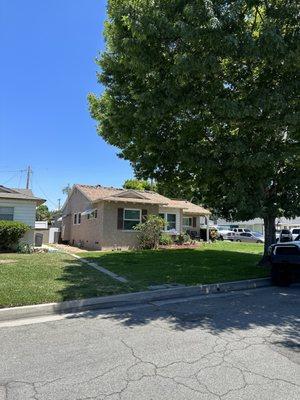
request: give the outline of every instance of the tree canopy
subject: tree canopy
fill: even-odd
[[[156,189],[156,185],[146,180],[133,179],[129,179],[125,181],[123,185],[123,188],[128,189],[140,190],[142,191],[147,190],[151,190],[155,191]]]
[[[91,115],[98,121],[98,132],[107,142],[120,148],[120,156],[130,160],[139,178],[154,178],[168,191],[175,187],[213,209],[216,214],[228,219],[245,220],[260,216],[265,220],[267,245],[275,239],[274,217],[292,217],[300,213],[299,114],[299,71],[300,57],[299,12],[297,0],[248,0],[244,1],[204,0],[110,0],[108,4],[108,17],[105,28],[106,50],[97,61],[102,70],[97,77],[106,88],[102,96],[89,95]]]
[[[43,204],[41,205],[39,205],[36,209],[36,220],[39,221],[48,221],[50,218],[51,214],[47,206],[48,205]]]

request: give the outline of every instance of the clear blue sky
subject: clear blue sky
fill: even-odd
[[[121,186],[124,180],[134,175],[128,161],[120,160],[116,155],[118,151],[104,142],[97,134],[95,128],[96,122],[90,118],[87,102],[87,93],[92,92],[99,94],[103,89],[96,81],[97,66],[94,61],[98,53],[104,49],[103,31],[106,9],[106,0],[0,0],[0,34],[1,56],[0,93],[0,183],[12,187],[25,187],[25,173],[9,172],[25,168],[31,164],[33,171],[32,188],[35,194],[43,197],[47,196],[49,208],[54,208],[58,198],[63,198],[61,189],[69,183],[82,183]]]

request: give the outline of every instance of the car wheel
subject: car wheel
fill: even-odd
[[[258,240],[257,239],[256,243],[262,243],[262,241]]]
[[[239,239],[237,239],[236,242],[241,242],[241,240]]]
[[[284,265],[272,265],[271,274],[272,283],[277,286],[285,287],[290,285],[291,283],[291,278],[288,267]]]
[[[220,234],[219,240],[223,241],[224,239],[225,238],[221,235]]]

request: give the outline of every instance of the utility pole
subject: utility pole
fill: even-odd
[[[61,200],[59,197],[58,202],[58,210],[60,210],[61,206]]]
[[[30,183],[30,176],[32,173],[32,171],[31,166],[28,166],[27,171],[26,187],[26,189],[29,189]]]

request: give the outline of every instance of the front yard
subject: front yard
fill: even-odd
[[[144,289],[151,285],[171,283],[190,285],[231,281],[264,277],[268,275],[268,270],[256,265],[262,255],[263,249],[263,245],[257,244],[222,242],[218,242],[213,244],[204,244],[200,247],[195,249],[189,249],[146,251],[118,252],[87,252],[79,254],[86,259],[97,263],[118,274],[127,278],[132,282]]]
[[[36,254],[12,254],[0,254],[0,307],[6,307],[51,302],[58,302],[66,300],[77,299],[121,293],[135,290],[135,288],[122,284],[110,279],[109,277],[83,264],[66,254],[60,253]]]
[[[80,253],[81,256],[127,278],[129,283],[123,284],[63,253],[33,254],[0,254],[0,307],[4,307],[87,298],[143,290],[147,290],[149,285],[166,284],[175,283],[188,285],[239,280],[268,276],[268,270],[256,266],[263,249],[262,245],[252,244],[219,242],[214,244],[204,244],[196,249],[119,252],[90,252]]]

